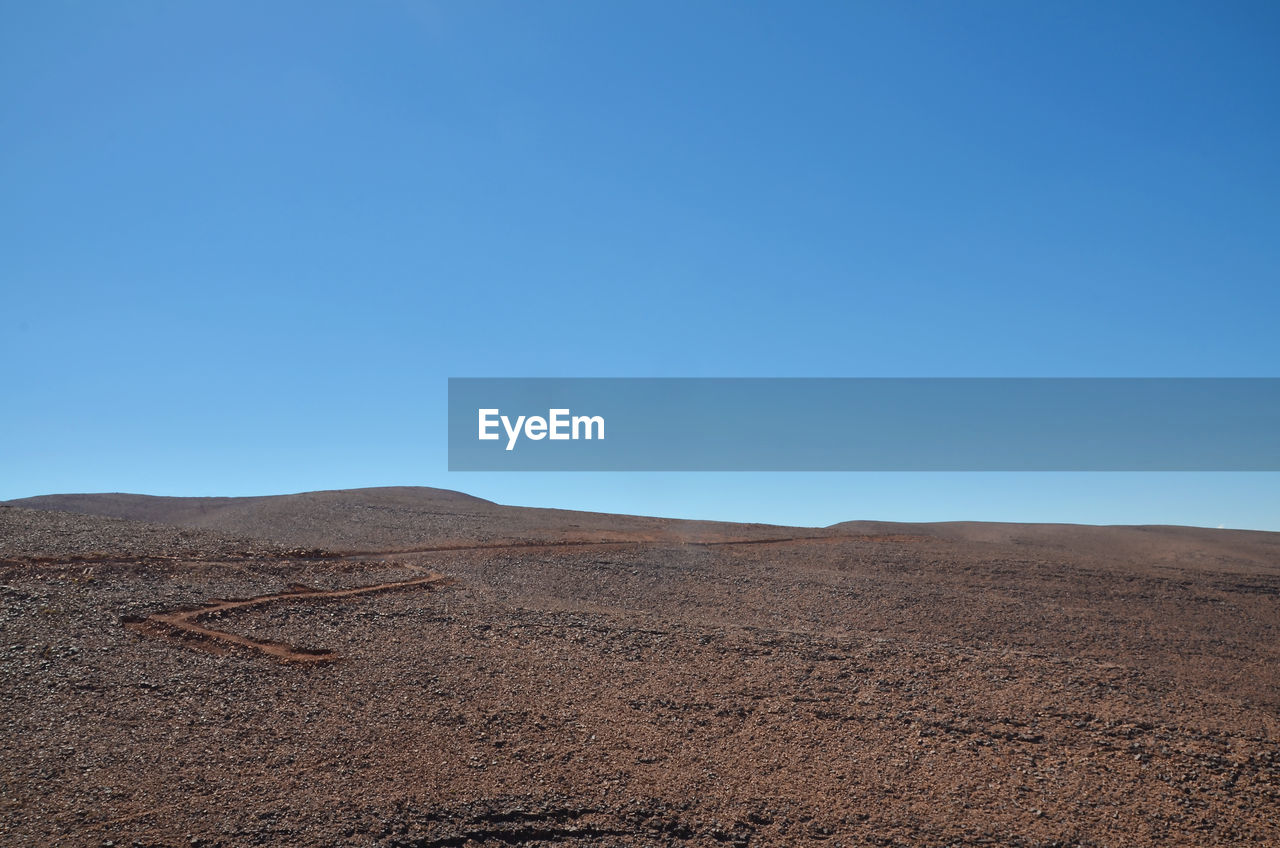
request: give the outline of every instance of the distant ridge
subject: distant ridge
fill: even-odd
[[[847,521],[825,528],[833,533],[878,535],[907,534],[945,541],[1004,549],[1020,547],[1043,552],[1066,551],[1116,560],[1136,558],[1176,565],[1193,564],[1199,566],[1230,562],[1280,563],[1280,532],[1220,529],[1173,525],[1082,525],[1076,524],[973,522],[902,523],[870,521]]]
[[[457,491],[424,487],[382,487],[249,497],[167,497],[119,493],[46,495],[3,502],[8,506],[55,511],[211,531],[226,536],[300,547],[317,547],[334,551],[407,550],[417,547],[514,541],[563,540],[597,541],[607,539],[680,543],[737,540],[778,540],[840,536],[933,539],[968,547],[1010,547],[1043,552],[1071,550],[1113,560],[1136,556],[1169,565],[1274,564],[1280,562],[1280,533],[1173,526],[1109,526],[964,522],[918,523],[851,521],[820,528],[684,520],[502,505]]]
[[[690,521],[549,509],[505,506],[460,492],[426,487],[381,487],[253,497],[171,497],[118,493],[45,495],[3,502],[9,506],[91,515],[203,530],[296,546],[319,547],[337,551],[410,549],[416,546],[502,541],[619,539],[653,541],[796,535],[796,528],[780,528],[769,525]]]
[[[6,501],[14,506],[107,516],[159,523],[198,525],[221,516],[251,513],[297,512],[312,504],[349,502],[372,506],[405,507],[421,509],[434,507],[449,512],[498,507],[494,502],[452,490],[424,487],[377,487],[345,490],[324,490],[292,494],[238,497],[178,497],[123,493],[50,494]]]

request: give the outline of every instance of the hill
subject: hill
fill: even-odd
[[[1144,846],[1280,845],[1280,534],[1178,527],[848,522],[825,528],[788,528],[508,507],[449,491],[401,488],[226,499],[95,495],[50,496],[0,504],[0,713],[0,829],[8,846],[199,845],[672,848],[870,845]]]

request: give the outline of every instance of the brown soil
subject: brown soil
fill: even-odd
[[[300,496],[197,510],[170,499],[125,516],[111,495],[93,517],[94,496],[76,496],[77,514],[0,506],[0,832],[6,845],[598,846],[953,845],[1280,845],[1280,534],[1169,528],[851,523],[825,529],[724,525],[506,508],[446,493],[377,490]]]
[[[375,593],[414,588],[437,587],[447,580],[442,574],[431,573],[424,577],[337,590],[321,590],[303,586],[293,586],[287,591],[245,599],[216,601],[196,609],[152,614],[144,618],[127,617],[121,622],[131,630],[183,640],[216,653],[222,653],[228,648],[249,648],[281,661],[310,663],[332,661],[339,658],[330,650],[302,648],[281,643],[247,637],[205,626],[200,620],[225,616],[229,612],[283,602],[342,600]]]

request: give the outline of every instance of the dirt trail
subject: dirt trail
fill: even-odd
[[[330,650],[308,648],[243,636],[207,626],[201,620],[239,610],[282,602],[339,600],[375,593],[421,587],[440,587],[450,580],[439,572],[427,572],[420,566],[406,564],[407,569],[425,572],[423,577],[338,590],[320,590],[299,585],[287,591],[245,599],[221,600],[196,608],[156,613],[145,617],[128,617],[121,620],[125,627],[137,632],[182,642],[201,649],[220,653],[239,648],[247,648],[285,662],[312,664],[334,661],[339,658]],[[652,544],[652,541],[632,539],[603,539],[595,540],[525,541],[494,544],[465,544],[382,551],[358,551],[335,554],[320,552],[309,558],[336,561],[358,561],[378,557],[389,559],[406,556],[457,551],[495,550],[523,550],[545,548],[626,546]],[[751,544],[771,544],[812,541],[802,537],[708,540],[686,542],[691,545],[708,546]]]
[[[200,620],[234,611],[284,602],[338,600],[383,592],[415,588],[438,588],[451,581],[445,575],[414,565],[405,565],[411,570],[424,572],[423,577],[338,590],[321,590],[298,585],[287,591],[243,599],[219,600],[197,608],[156,613],[145,617],[127,617],[121,620],[126,628],[141,633],[177,641],[208,651],[223,653],[239,648],[249,649],[285,662],[312,664],[335,661],[339,657],[330,650],[308,648],[243,636],[207,626]],[[580,540],[543,542],[535,541],[495,544],[447,545],[407,550],[361,551],[315,557],[337,561],[356,561],[377,557],[392,558],[410,555],[456,551],[524,549],[544,547],[609,546],[640,544],[634,540]]]
[[[418,578],[339,590],[322,590],[306,587],[297,587],[288,591],[243,599],[217,601],[195,609],[157,613],[147,617],[124,619],[127,628],[143,633],[181,640],[215,652],[236,647],[250,648],[282,661],[312,664],[334,660],[338,657],[329,650],[303,648],[282,643],[246,637],[209,627],[201,623],[202,619],[236,610],[283,602],[331,600],[419,587],[438,587],[447,583],[449,578],[437,572],[430,572]]]

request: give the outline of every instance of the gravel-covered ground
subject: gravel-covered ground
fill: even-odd
[[[1280,845],[1280,542],[1274,535],[1170,528],[1002,528],[996,525],[842,526],[823,531],[745,528],[737,545],[730,526],[619,519],[618,541],[583,544],[582,528],[604,533],[599,519],[555,512],[571,544],[559,545],[548,513],[508,521],[462,549],[322,558],[284,545],[321,545],[325,537],[300,530],[277,544],[133,521],[0,507],[0,831],[4,845],[289,846]],[[209,628],[259,641],[333,652],[328,663],[287,662],[245,647],[137,631],[123,623],[228,597],[273,599],[201,620]],[[324,532],[358,551],[389,535],[384,525],[362,535],[358,508],[345,519],[330,497]],[[305,587],[334,590],[413,580],[437,571],[450,582],[340,598],[273,597]],[[432,536],[405,530],[387,550],[426,547]],[[512,544],[520,520],[542,524],[522,544]],[[451,547],[468,543],[457,524],[445,534]]]
[[[286,548],[279,544],[230,536],[198,528],[187,528],[107,517],[26,508],[0,504],[0,559],[12,562],[49,562],[141,560],[266,558],[284,555]]]

